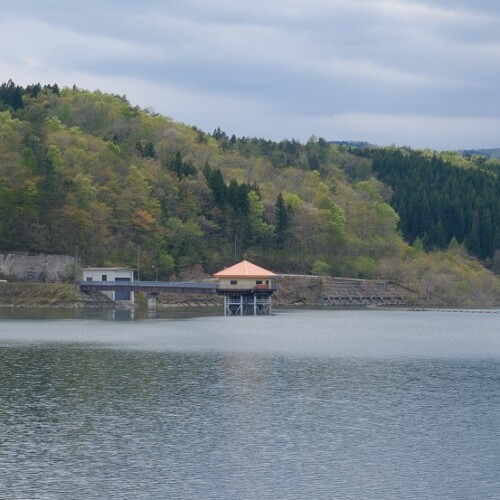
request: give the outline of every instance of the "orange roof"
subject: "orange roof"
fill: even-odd
[[[248,261],[244,260],[239,263],[232,266],[216,273],[212,276],[219,278],[268,278],[276,276],[274,273],[258,266]]]

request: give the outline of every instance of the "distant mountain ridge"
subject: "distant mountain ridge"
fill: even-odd
[[[466,156],[480,155],[489,158],[493,158],[500,159],[500,148],[491,148],[489,149],[476,149],[464,150],[460,150],[460,153]]]
[[[467,157],[471,157],[477,155],[492,159],[500,159],[500,146],[499,148],[479,149],[464,149],[458,150],[458,154],[459,153]],[[342,146],[350,148],[364,149],[369,148],[377,148],[378,146],[373,144],[366,141],[340,140],[334,140],[330,141],[326,141],[331,145]]]
[[[377,147],[377,146],[366,141],[354,141],[350,140],[344,141],[340,141],[336,140],[338,141],[328,141],[328,144],[332,145],[343,146],[362,149],[367,148],[373,147]]]

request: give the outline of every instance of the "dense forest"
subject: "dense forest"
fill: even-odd
[[[213,272],[245,257],[278,272],[326,274],[356,277],[393,279],[433,293],[446,293],[446,289],[458,296],[496,297],[500,294],[498,278],[484,266],[498,272],[500,265],[500,160],[473,155],[416,151],[405,148],[377,148],[362,142],[358,147],[313,137],[304,144],[292,139],[280,141],[230,136],[219,128],[209,133],[131,104],[125,96],[40,84],[21,87],[10,81],[0,86],[0,250],[77,254],[84,265],[140,265],[144,278],[158,267],[161,279],[184,277]]]
[[[373,159],[373,172],[394,190],[391,204],[400,216],[400,227],[406,240],[413,243],[417,238],[421,239],[426,249],[446,249],[453,238],[458,242],[463,244],[470,253],[482,259],[490,259],[500,247],[500,177],[492,166],[485,169],[480,161],[476,160],[478,168],[457,168],[444,159],[434,154],[430,159],[418,151],[386,150],[367,150],[366,155]]]

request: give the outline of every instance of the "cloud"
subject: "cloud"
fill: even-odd
[[[20,62],[24,59],[38,60],[41,65],[46,66],[52,65],[77,66],[90,59],[108,61],[117,58],[132,58],[148,56],[157,52],[156,48],[136,41],[132,42],[112,36],[84,34],[59,26],[52,26],[34,19],[20,19],[12,21],[0,23],[0,44],[4,47],[0,53],[3,60]],[[11,40],[15,40],[15,50],[12,50]],[[18,33],[23,33],[23,37],[19,37]]]
[[[231,133],[278,138],[291,137],[306,139],[313,134],[327,138],[365,139],[382,144],[399,143],[448,149],[459,141],[480,146],[500,136],[500,68],[497,62],[500,56],[499,5],[491,0],[426,0],[280,0],[272,1],[214,0],[209,3],[201,0],[83,1],[78,0],[62,5],[55,0],[43,2],[25,0],[5,6],[0,28],[0,70],[4,76],[22,84],[37,82],[76,86],[127,95],[131,101],[210,131],[220,125]]]

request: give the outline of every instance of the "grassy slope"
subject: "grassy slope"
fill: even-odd
[[[81,293],[73,284],[55,284],[33,283],[0,283],[0,306],[25,307],[94,307],[103,306],[111,303],[103,296],[90,297]]]

